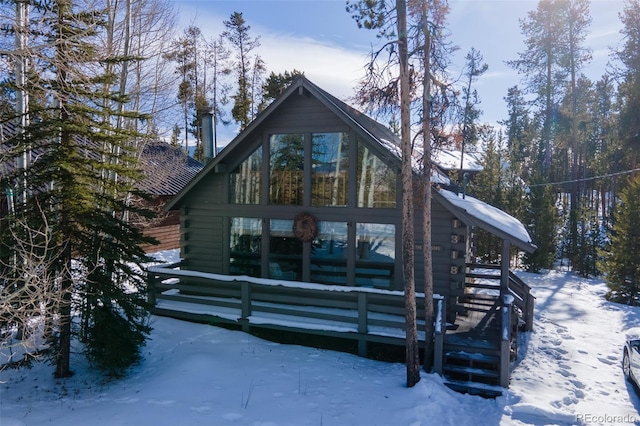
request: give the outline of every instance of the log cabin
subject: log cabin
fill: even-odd
[[[372,342],[404,345],[402,290],[402,207],[401,162],[398,137],[389,129],[323,90],[301,75],[290,86],[196,175],[166,207],[180,212],[180,266],[149,268],[150,280],[157,313],[187,319],[241,324],[244,330],[264,328],[357,339],[359,354],[366,355],[366,344]],[[415,203],[415,279],[419,299],[424,281],[422,256],[432,255],[434,292],[438,305],[436,335],[421,338],[441,339],[436,345],[435,370],[446,375],[452,383],[478,382],[507,387],[517,329],[532,329],[533,299],[528,287],[508,267],[512,247],[531,253],[536,248],[524,226],[514,217],[477,199],[450,190],[446,176],[432,174],[432,253],[423,253],[421,205]],[[503,262],[496,265],[475,265],[474,236],[479,227],[502,239]]]

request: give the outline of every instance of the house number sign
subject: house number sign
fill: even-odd
[[[293,232],[295,237],[304,242],[309,242],[313,240],[317,237],[318,233],[318,223],[316,218],[312,214],[305,212],[299,214],[294,218],[293,227]]]

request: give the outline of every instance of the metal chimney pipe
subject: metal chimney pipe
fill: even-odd
[[[202,120],[202,139],[204,160],[205,164],[209,162],[216,154],[214,146],[213,123],[213,115],[211,112],[203,113]]]

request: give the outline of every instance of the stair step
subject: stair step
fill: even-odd
[[[445,364],[443,368],[445,376],[449,373],[457,374],[474,377],[480,376],[483,377],[497,379],[499,378],[499,372],[494,370],[481,368],[458,365]]]
[[[499,356],[493,355],[489,355],[485,353],[473,353],[466,351],[449,351],[444,354],[447,359],[455,359],[469,361],[499,364]]]
[[[484,294],[478,293],[466,293],[465,295],[457,297],[460,303],[464,303],[464,300],[478,300],[491,301],[495,301],[499,299],[499,296],[495,295]]]
[[[443,375],[446,379],[451,381],[472,383],[476,385],[480,384],[487,385],[496,386],[500,384],[500,377],[499,372],[492,370],[488,370],[480,368],[476,368],[465,366],[454,366],[445,364],[443,367]]]
[[[468,305],[472,305],[494,307],[497,305],[496,301],[490,300],[479,300],[473,299],[475,300],[468,300],[461,303],[461,304],[465,306]]]
[[[464,306],[470,306],[468,305],[475,306],[480,306],[495,307],[497,306],[497,302],[495,301],[481,300],[470,300],[459,303]]]
[[[498,290],[499,292],[500,288],[500,284],[499,283],[495,284],[482,284],[470,283],[466,283],[466,287],[481,289]]]
[[[447,381],[444,384],[451,389],[457,392],[472,395],[476,395],[485,398],[495,398],[503,395],[503,388],[498,386],[494,386],[469,382]]]
[[[468,311],[477,312],[482,312],[487,313],[493,310],[493,304],[492,306],[488,308],[476,307],[468,307],[470,306],[465,307],[465,309],[468,313]]]
[[[445,336],[444,351],[447,352],[461,352],[478,353],[500,357],[500,341],[497,339],[491,341],[485,340],[473,340],[461,339],[457,341],[454,340],[455,334]]]

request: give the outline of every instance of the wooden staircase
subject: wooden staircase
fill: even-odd
[[[511,363],[516,358],[518,330],[531,331],[533,326],[533,311],[535,300],[528,285],[510,271],[504,271],[500,265],[467,264],[465,285],[466,293],[455,300],[455,320],[444,327],[441,321],[436,323],[441,327],[436,327],[436,371],[445,377],[447,386],[457,391],[492,398],[500,395],[509,384]]]
[[[457,391],[485,397],[494,398],[502,394],[502,390],[500,378],[501,366],[501,347],[500,342],[501,332],[499,295],[469,294],[458,300],[460,310],[455,323],[447,333],[444,340],[443,363],[443,375],[447,380],[446,385]]]

